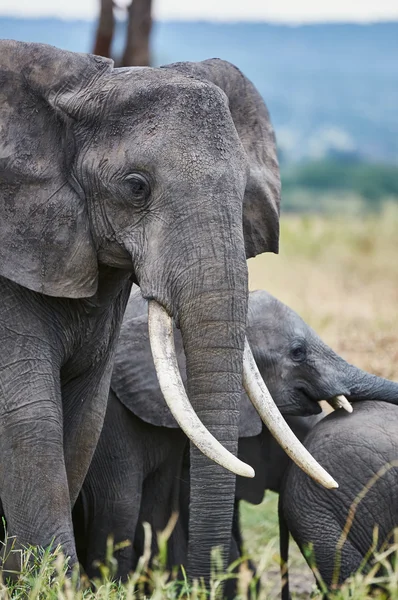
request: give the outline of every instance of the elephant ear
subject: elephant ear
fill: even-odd
[[[268,111],[263,100],[253,84],[243,75],[239,69],[230,63],[219,59],[211,59],[201,62],[186,62],[173,64],[162,67],[179,71],[189,77],[210,82],[222,89],[228,98],[231,115],[240,139],[248,157],[250,169],[245,193],[243,211],[243,226],[247,259],[265,252],[278,253],[279,239],[279,214],[281,185],[275,138]]]
[[[125,313],[117,348],[111,383],[111,388],[121,402],[134,414],[144,421],[156,426],[172,428],[179,428],[167,405],[160,390],[151,352],[148,331],[148,309],[147,302],[141,295],[140,289],[134,286]],[[261,432],[262,423],[246,394],[242,393],[239,432],[239,436],[253,436]],[[186,385],[186,363],[181,334],[178,329],[174,329],[174,336],[177,360],[184,385]]]
[[[97,287],[97,262],[96,253],[91,237],[85,200],[78,191],[70,173],[74,157],[73,126],[76,111],[83,103],[83,97],[94,80],[111,68],[111,62],[98,57],[67,52],[47,45],[1,40],[0,46],[0,275],[34,291],[49,295],[74,298],[93,296]]]

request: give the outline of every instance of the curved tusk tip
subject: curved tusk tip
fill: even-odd
[[[254,478],[255,476],[255,472],[253,468],[249,465],[245,463],[242,463],[242,468],[241,468],[239,473],[236,473],[239,475],[248,478]]]
[[[326,489],[335,489],[339,488],[339,484],[327,473],[320,478],[316,477],[313,479],[319,484]]]
[[[256,477],[255,476],[255,470],[252,468],[250,468],[250,473],[249,477],[252,478]]]
[[[344,409],[346,412],[351,413],[353,412],[353,408],[352,406],[344,395],[338,395],[328,400],[327,399],[328,405],[329,404],[336,410],[340,408]]]
[[[353,408],[352,406],[344,395],[340,395],[336,396],[336,401],[337,405],[345,410],[349,413],[353,413]]]
[[[234,468],[230,468],[230,471],[236,475],[238,475],[241,477],[247,477],[250,479],[254,479],[252,478],[256,476],[256,474],[255,470],[251,466],[246,463],[245,463],[240,460],[239,462],[239,466]]]
[[[328,489],[335,489],[339,488],[339,485],[332,477],[330,483],[327,487],[328,487]]]
[[[339,485],[330,474],[321,467],[323,473],[319,473],[318,476],[312,478],[316,481],[316,482],[324,487],[324,488],[329,489],[335,489],[339,488]]]

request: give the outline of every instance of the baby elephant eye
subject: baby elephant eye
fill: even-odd
[[[297,362],[302,362],[306,359],[307,355],[307,351],[305,346],[302,342],[298,344],[294,345],[291,349],[290,353],[293,360]]]
[[[150,185],[148,179],[143,175],[138,173],[134,173],[128,175],[125,179],[129,185],[129,195],[135,200],[144,200],[148,198],[150,194]]]

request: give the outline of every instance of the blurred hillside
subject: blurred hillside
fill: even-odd
[[[272,25],[264,23],[181,22],[155,22],[152,41],[155,64],[163,64],[181,60],[198,60],[216,56],[231,60],[254,82],[267,102],[276,131],[283,173],[285,209],[306,210],[315,206],[320,210],[341,204],[345,208],[359,205],[376,206],[386,197],[398,198],[398,22],[366,25],[344,24],[325,24],[300,26]],[[0,36],[27,41],[38,41],[77,51],[92,51],[95,23],[87,21],[65,21],[54,19],[14,19],[0,16]],[[116,53],[121,52],[122,36],[116,35]],[[333,202],[330,201],[329,192],[333,192]]]
[[[370,163],[358,160],[332,158],[319,161],[303,162],[296,164],[283,164],[281,169],[283,198],[282,209],[288,212],[307,212],[353,214],[372,211],[379,211],[386,202],[398,202],[398,164],[392,164]]]

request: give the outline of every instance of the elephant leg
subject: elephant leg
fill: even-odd
[[[181,441],[181,446],[179,446],[180,466],[174,475],[175,481],[173,500],[173,511],[178,512],[178,519],[168,541],[167,550],[167,566],[170,570],[173,566],[182,565],[186,567],[187,563],[188,533],[189,511],[190,488],[189,469],[189,444],[184,434],[182,434]],[[183,580],[183,574],[181,571],[179,579]]]
[[[232,535],[229,562],[231,564],[237,561],[240,563],[234,568],[233,572],[237,578],[230,579],[226,582],[224,595],[227,600],[232,600],[237,597],[239,591],[238,588],[238,580],[241,564],[240,560],[244,554],[244,545],[241,531],[239,506],[240,502],[239,500],[235,498],[235,502],[232,529]],[[244,562],[250,571],[255,575],[256,571],[254,563],[250,559]],[[256,584],[254,592],[254,597],[257,598],[259,594],[259,584]],[[251,591],[249,591],[249,596],[250,600],[253,596]]]
[[[163,531],[168,524],[173,512],[179,512],[180,475],[186,437],[181,430],[146,425],[148,437],[152,442],[152,448],[147,447],[147,474],[143,486],[142,506],[139,520],[140,524],[137,529],[135,544],[137,549],[137,556],[141,556],[144,546],[144,532],[141,524],[147,521],[152,527],[152,556],[158,554],[157,533]],[[175,534],[179,527],[180,517],[169,539],[167,551],[168,568],[184,562],[187,551],[187,540],[183,534],[178,536],[178,549],[175,548]]]
[[[136,473],[130,475],[127,488],[126,481],[115,481],[115,478],[107,479],[100,477],[95,484],[90,480],[85,482],[82,492],[84,512],[86,543],[85,552],[78,553],[87,574],[91,578],[99,575],[98,566],[107,562],[107,548],[109,539],[113,541],[114,557],[117,562],[117,570],[113,575],[118,579],[126,581],[138,559],[135,553],[133,542],[138,520],[141,498],[142,478]],[[129,491],[134,489],[133,493],[129,496]]]
[[[289,529],[294,539],[298,545],[310,568],[316,567],[314,574],[319,573],[322,582],[329,589],[334,585],[339,585],[343,582],[352,574],[357,571],[364,556],[348,538],[339,555],[335,552],[341,536],[342,528],[336,517],[333,509],[325,508],[325,503],[317,502],[315,497],[315,506],[322,506],[323,510],[320,521],[319,515],[311,512],[296,514],[289,504],[290,512],[286,511],[286,504],[284,504],[284,515]]]
[[[114,553],[118,564],[115,575],[124,581],[132,570],[136,560],[133,542],[140,510],[144,475],[143,456],[143,443],[140,432],[136,426],[134,417],[119,401],[111,391],[104,426],[82,489],[81,496],[74,512],[74,520],[76,536],[79,541],[79,557],[87,573],[91,577],[98,575],[96,564],[105,562],[108,538],[112,537],[115,545],[124,545]]]
[[[61,546],[65,554],[70,557],[70,566],[77,561],[72,525],[70,500],[63,445],[63,415],[60,382],[60,369],[65,347],[53,315],[45,298],[1,278],[0,288],[0,493],[9,535],[16,537],[18,545]],[[7,556],[6,569],[18,570],[17,553]]]
[[[54,548],[60,543],[65,554],[70,557],[70,566],[77,561],[72,527],[70,498],[63,449],[62,407],[58,376],[50,360],[41,357],[37,349],[29,353],[32,340],[23,340],[20,352],[25,355],[16,360],[12,358],[12,353],[2,357],[1,386],[2,413],[0,420],[0,481],[1,497],[9,535],[16,536],[18,545],[37,545],[47,547],[52,543]],[[5,569],[18,570],[17,554],[13,553],[7,557]],[[8,356],[9,364],[5,364]]]
[[[71,503],[74,504],[81,489],[100,437],[106,412],[113,364],[113,352],[111,349],[103,359],[82,375],[74,378],[63,384],[62,392],[64,411],[64,442],[65,460],[69,484]]]
[[[363,554],[348,540],[344,545],[340,554],[336,554],[336,546],[339,540],[341,533],[341,529],[331,532],[327,527],[322,539],[318,539],[314,542],[313,549],[313,556],[317,570],[320,574],[322,580],[327,586],[329,590],[336,585],[339,586],[349,577],[358,570],[363,559]]]

